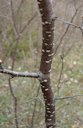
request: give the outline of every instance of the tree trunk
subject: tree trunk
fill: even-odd
[[[38,4],[41,16],[42,26],[42,53],[40,67],[41,78],[40,82],[43,95],[45,103],[45,118],[46,128],[54,128],[56,127],[55,118],[55,106],[53,96],[52,89],[51,91],[50,78],[51,66],[53,55],[53,47],[54,31],[54,21],[52,19],[53,12],[52,8],[52,4],[50,0],[37,0],[38,2]]]

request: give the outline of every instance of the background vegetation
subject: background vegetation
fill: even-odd
[[[51,76],[51,83],[54,94],[56,98],[56,108],[57,128],[83,128],[83,39],[82,32],[76,27],[66,24],[60,20],[55,20],[55,31],[54,50],[55,54],[53,60]],[[18,71],[38,71],[41,54],[41,43],[42,45],[41,36],[41,24],[40,17],[37,6],[37,0],[13,0],[11,5],[11,0],[5,1],[7,0],[0,0],[0,58],[3,62],[3,66],[10,69],[14,69]],[[14,78],[11,83],[13,90],[14,94],[17,99],[17,112],[18,118],[19,128],[40,128],[44,127],[44,105],[39,83],[37,80],[28,78]],[[14,100],[11,94],[8,81],[9,76],[0,73],[0,128],[15,128],[15,124],[14,119],[15,118],[14,111]],[[79,26],[82,25],[83,5],[83,0],[54,0],[53,3],[54,12],[54,16],[58,16],[65,21],[71,22]],[[61,43],[57,51],[56,50],[59,43]],[[68,31],[67,29],[68,26]]]

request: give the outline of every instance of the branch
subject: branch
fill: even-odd
[[[69,29],[76,15],[78,11],[78,9],[76,9],[76,10],[70,21],[71,24],[68,24],[66,29],[62,36],[61,37],[59,42],[55,50],[54,54],[56,54],[57,51],[59,47],[62,43],[63,40]],[[68,21],[67,23],[69,23]]]
[[[72,98],[83,96],[82,94],[78,94],[80,95],[74,95],[70,96],[60,97],[54,98],[54,101],[58,100],[62,100]]]
[[[71,25],[72,26],[76,28],[81,30],[82,33],[83,31],[83,29],[81,25],[77,25],[73,23],[63,20],[65,19],[60,19],[62,18],[56,16],[56,18],[55,16],[52,20],[56,21],[55,20],[61,21],[65,24]]]
[[[19,13],[21,8],[24,1],[25,0],[21,0],[18,7],[16,13],[16,17]]]
[[[36,101],[38,101],[37,98],[34,100],[34,106],[32,115],[31,122],[31,128],[33,128],[34,122],[34,120],[36,116],[36,110],[37,104],[38,102]],[[40,90],[40,85],[37,90],[36,98],[37,96],[38,98]]]
[[[16,41],[17,40],[19,39],[19,35],[16,24],[15,14],[13,5],[13,1],[11,0],[10,3],[11,15],[13,28],[15,37],[16,37]]]
[[[15,122],[16,128],[19,128],[18,118],[17,111],[17,107],[18,103],[17,105],[17,99],[14,93],[11,82],[11,79],[10,76],[8,80],[10,92],[12,96],[14,105],[14,110],[15,118]]]
[[[35,73],[31,72],[32,73],[26,72],[20,72],[9,70],[4,68],[0,68],[0,73],[7,74],[13,77],[25,77],[38,78],[40,77],[39,73]]]
[[[59,91],[61,86],[60,87],[61,78],[63,73],[64,63],[63,62],[64,56],[61,55],[61,67],[60,74],[57,85],[58,93],[59,95]]]
[[[37,12],[34,13],[34,14],[27,22],[23,27],[21,31],[20,29],[20,34],[22,34],[27,27],[29,24],[30,26],[30,24],[37,15]]]

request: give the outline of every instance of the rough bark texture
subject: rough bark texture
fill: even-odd
[[[52,19],[53,12],[52,8],[52,4],[50,0],[37,0],[38,2],[38,4],[41,16],[42,26],[42,51],[41,62],[40,66],[41,80],[40,79],[41,87],[42,91],[45,102],[45,118],[46,128],[54,128],[56,127],[55,120],[55,108],[53,96],[52,89],[51,91],[50,78],[51,66],[53,54],[53,47],[54,31],[54,21]]]

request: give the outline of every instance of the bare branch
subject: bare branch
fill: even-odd
[[[19,72],[6,69],[0,69],[0,73],[8,74],[9,75],[13,77],[28,77],[35,78],[39,78],[39,73],[34,73],[32,72],[30,73],[26,71],[27,72]]]
[[[56,20],[61,21],[65,24],[67,24],[79,29],[82,29],[81,26],[79,26],[75,24],[68,21],[64,21],[66,20],[59,18],[61,17],[54,17],[53,20]]]
[[[73,98],[83,96],[82,94],[78,94],[80,95],[74,95],[70,96],[60,97],[54,98],[55,102],[57,100],[61,100]]]
[[[20,11],[22,5],[24,1],[25,0],[21,0],[16,12],[16,17]]]
[[[31,128],[33,128],[35,116],[36,116],[36,112],[37,102],[38,101],[37,98],[33,101],[35,101],[34,104],[33,112],[32,115],[31,124]],[[37,97],[39,96],[40,89],[40,85],[37,90],[36,98]]]
[[[2,15],[0,12],[0,17],[5,19],[9,21],[10,21],[10,18],[6,15]]]
[[[25,24],[20,32],[20,34],[24,32],[24,31],[31,22],[32,20],[33,22],[33,19],[37,16],[37,12],[35,12],[33,16],[32,15],[31,19],[28,20],[26,24]]]
[[[17,29],[15,16],[13,5],[13,1],[11,0],[10,2],[11,14],[12,21],[14,33],[17,41],[19,38],[19,34]]]
[[[59,95],[60,84],[63,71],[64,65],[63,61],[64,57],[64,56],[61,55],[61,67],[59,79],[57,85],[58,93]]]
[[[11,82],[11,78],[10,76],[8,80],[9,84],[10,92],[13,99],[14,105],[14,110],[15,118],[15,122],[16,128],[19,128],[18,122],[17,109],[17,99],[13,91],[13,90]]]
[[[77,8],[73,16],[72,17],[70,22],[65,21],[60,18],[56,17],[58,18],[55,19],[59,18],[57,19],[59,20],[67,24],[68,24],[68,25],[65,31],[61,37],[59,42],[54,52],[55,55],[57,51],[63,40],[69,29],[71,25],[75,25],[73,26],[78,28],[82,29],[78,26],[72,23],[78,11],[78,10]],[[82,31],[83,30],[81,30],[81,31]]]

